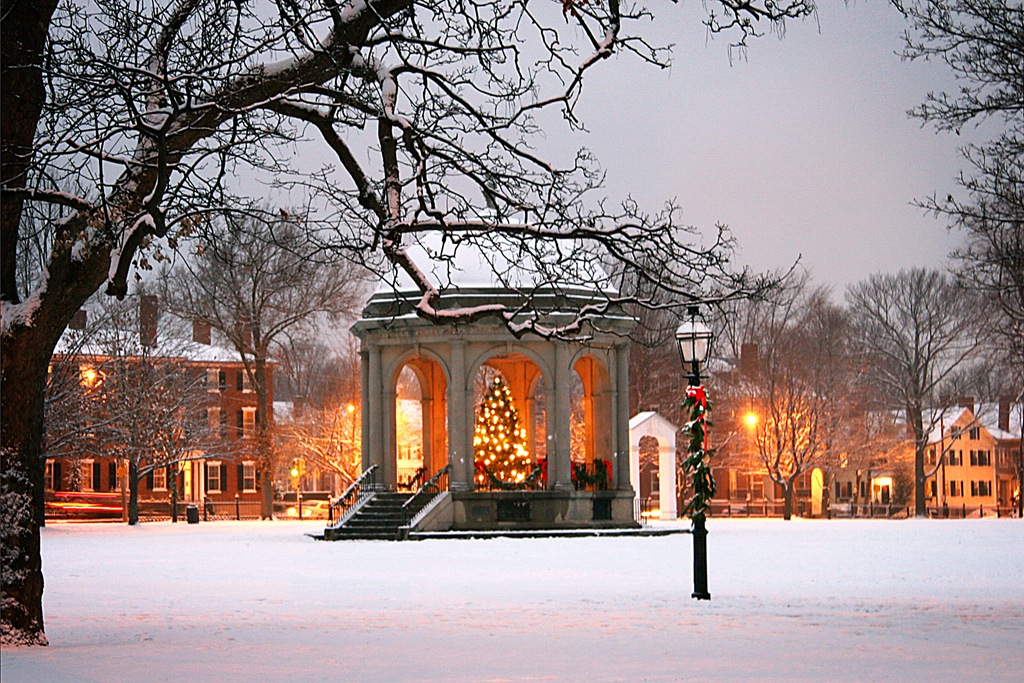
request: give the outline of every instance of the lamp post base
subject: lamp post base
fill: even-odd
[[[710,600],[711,596],[707,587],[707,550],[705,518],[702,513],[694,517],[692,534],[694,546],[693,570],[694,580],[694,590],[690,597],[700,600]]]

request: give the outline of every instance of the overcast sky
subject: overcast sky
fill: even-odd
[[[911,205],[912,199],[954,191],[962,139],[938,133],[906,115],[929,91],[950,86],[942,65],[904,62],[897,56],[904,18],[884,0],[850,2],[822,0],[817,19],[789,23],[783,40],[771,34],[751,42],[745,58],[730,57],[727,38],[706,39],[700,2],[685,0],[685,4],[661,15],[657,33],[676,45],[672,69],[663,71],[620,58],[591,72],[580,111],[591,132],[582,141],[595,152],[608,172],[608,193],[615,198],[629,193],[653,210],[672,196],[682,205],[686,222],[704,228],[719,222],[728,224],[739,243],[739,260],[761,270],[788,266],[799,258],[819,283],[833,284],[837,292],[872,273],[916,265],[941,266],[958,239],[941,223]]]

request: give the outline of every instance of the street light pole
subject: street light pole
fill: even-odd
[[[698,308],[693,306],[688,309],[689,320],[682,323],[677,330],[676,337],[684,369],[689,369],[687,393],[683,406],[684,416],[688,417],[686,429],[690,439],[683,469],[692,476],[694,494],[686,508],[691,517],[694,554],[693,559],[694,590],[691,597],[701,600],[711,600],[707,584],[707,548],[706,511],[715,493],[715,484],[707,459],[711,454],[708,449],[708,437],[706,415],[708,408],[707,395],[700,378],[700,364],[708,359],[713,335],[700,318]]]

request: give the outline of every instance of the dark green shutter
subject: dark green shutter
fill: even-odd
[[[117,477],[116,470],[117,472],[117,466],[116,461],[109,461],[108,464],[108,491],[113,491],[116,489]]]
[[[146,485],[149,490],[152,491],[154,487],[154,474],[152,470],[146,474]]]
[[[61,463],[58,459],[53,462],[53,490],[58,491],[62,490],[62,484]]]
[[[225,492],[229,490],[227,478],[228,474],[228,466],[223,463],[220,466],[220,490]]]
[[[102,491],[102,463],[94,461],[92,466],[93,472],[93,491]]]
[[[244,464],[240,462],[237,466],[237,492],[241,493],[244,489]]]

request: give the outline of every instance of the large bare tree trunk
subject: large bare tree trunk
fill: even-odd
[[[43,582],[40,542],[40,528],[43,517],[43,470],[41,456],[46,368],[49,355],[31,349],[33,338],[27,334],[15,339],[5,339],[2,345],[2,410],[0,414],[3,448],[0,475],[0,532],[2,536],[2,621],[0,625],[0,639],[5,644],[48,644],[44,633],[42,604]]]
[[[139,521],[139,500],[138,496],[139,488],[139,482],[138,463],[132,458],[128,458],[128,465],[129,499],[128,506],[128,525],[137,525]]]

